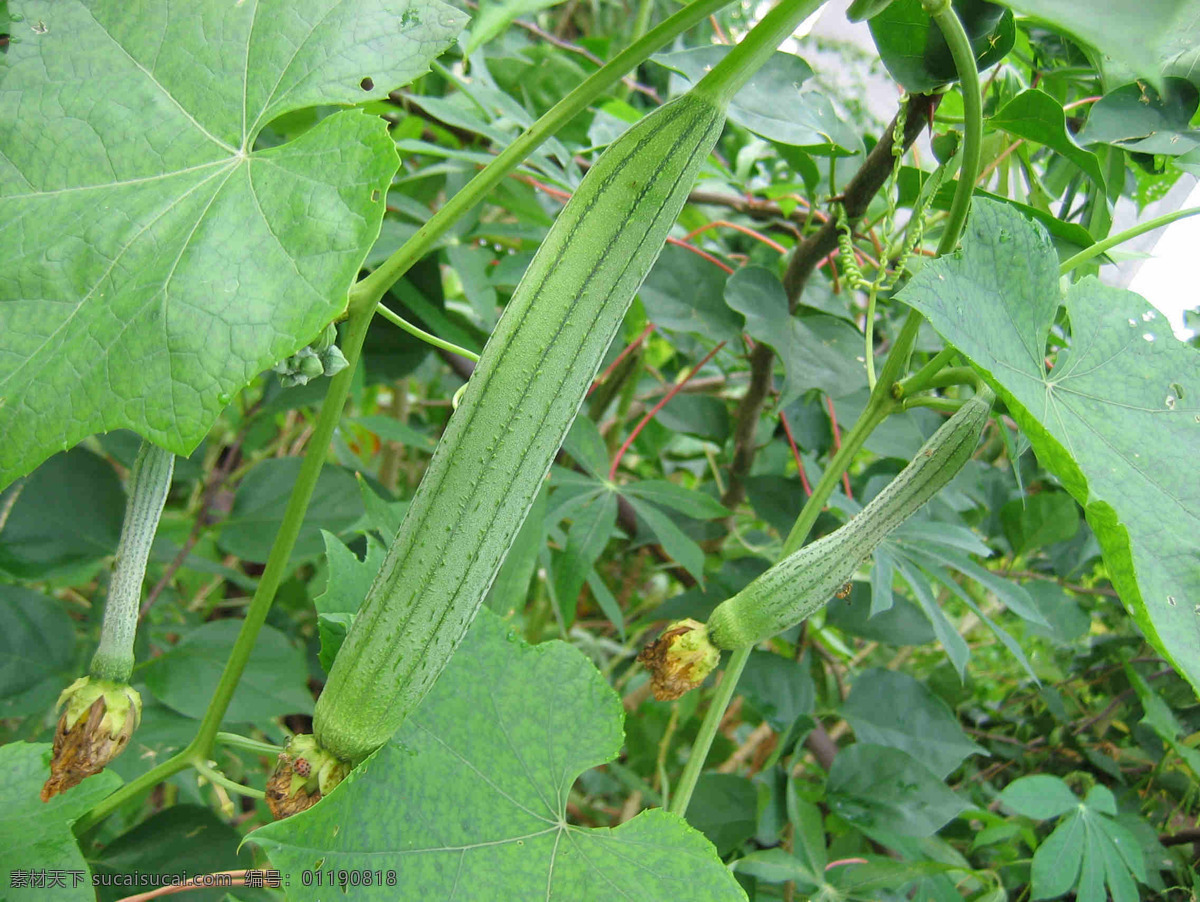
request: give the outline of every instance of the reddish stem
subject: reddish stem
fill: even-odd
[[[697,255],[720,268],[728,274],[732,274],[734,270],[726,264],[714,256],[680,239],[672,237],[667,237],[666,242],[683,248]]]
[[[827,396],[827,406],[831,420],[833,440],[835,451],[840,450],[842,445],[833,399]],[[845,470],[842,475],[844,489],[847,497],[853,499],[848,474]]]
[[[806,496],[811,496],[812,492],[811,487],[807,479],[802,459],[785,413],[780,409],[780,420],[797,466],[800,481]]]
[[[622,458],[638,435],[653,418],[700,370],[726,343],[722,341],[694,366],[686,377],[673,386],[642,418],[618,450],[612,462],[608,476],[610,481],[614,480]]]
[[[743,225],[719,219],[710,222],[696,229],[684,236],[684,241],[691,241],[698,235],[710,229],[721,227],[728,227],[754,238],[781,254],[787,254],[787,249],[767,236],[758,231]]]
[[[649,323],[638,336],[623,349],[617,357],[594,381],[588,392],[589,395],[601,384],[605,381],[627,356],[637,348],[656,328],[655,324]]]

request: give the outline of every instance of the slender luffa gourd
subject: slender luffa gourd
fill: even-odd
[[[708,639],[718,648],[732,649],[760,642],[800,622],[825,605],[874,551],[879,543],[954,478],[973,454],[990,414],[992,393],[986,389],[970,399],[932,435],[909,464],[856,516],[837,530],[804,547],[772,567],[736,595],[718,605],[706,623]]]
[[[88,675],[73,682],[60,694],[58,705],[64,709],[55,732],[50,776],[42,789],[43,802],[99,772],[125,749],[140,720],[142,706],[139,693],[128,684],[135,663],[134,650],[142,586],[150,552],[171,483],[175,456],[144,440],[130,474],[125,514],[108,590],[99,645],[91,661]]]
[[[559,216],[505,310],[434,455],[386,559],[338,655],[316,709],[313,734],[321,747],[343,761],[356,762],[383,744],[426,693],[466,631],[528,511],[636,290],[654,261],[725,121],[722,107],[695,90],[660,108],[629,130],[603,154]]]

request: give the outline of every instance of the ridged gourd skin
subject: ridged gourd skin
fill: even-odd
[[[837,530],[804,547],[772,567],[736,595],[717,606],[706,624],[710,641],[719,648],[733,649],[761,642],[797,624],[824,606],[874,551],[881,541],[953,479],[973,454],[990,414],[991,393],[973,396],[931,436],[914,458],[859,514]]]
[[[638,288],[653,264],[723,126],[724,107],[694,91],[669,102],[630,128],[600,156],[554,223],[502,315],[451,418],[385,560],[338,655],[315,709],[314,732],[319,745],[341,759],[356,763],[384,744],[427,693],[465,634],[529,510]]]
[[[91,664],[90,674],[94,677],[123,683],[129,680],[135,662],[133,653],[141,591],[149,556],[171,484],[175,459],[174,454],[148,442],[143,442],[131,471],[122,529],[113,565],[100,642]]]

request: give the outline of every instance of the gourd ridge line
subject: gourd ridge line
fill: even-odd
[[[475,372],[472,377],[483,382],[469,411],[465,411],[469,416],[464,422],[461,431],[466,432],[473,426],[477,413],[487,407],[482,402],[486,399],[488,391],[495,384],[492,380],[495,371],[506,359],[512,346],[511,342],[503,347],[494,365],[484,372]],[[410,553],[416,547],[410,544],[401,548],[402,554],[393,562],[386,561],[376,579],[376,583],[386,583],[400,569],[407,563]],[[429,497],[436,497],[451,468],[441,466],[435,473],[436,481],[425,494]],[[629,161],[629,156],[620,161],[620,165],[602,184],[599,194],[622,174]],[[537,364],[521,393],[521,399],[526,398],[540,370],[541,360]],[[555,336],[556,339],[578,302],[581,290],[569,308],[565,311]],[[532,304],[526,306],[513,331],[521,330],[532,310]],[[540,292],[549,278],[554,274],[552,270],[546,273],[531,292],[531,296]],[[457,526],[463,522],[460,509],[459,516],[455,518],[455,530],[447,537],[445,545],[450,546],[457,533]],[[568,243],[583,222],[582,218],[574,224],[566,239]],[[631,153],[630,156],[655,137],[652,133],[642,140]],[[593,268],[584,283],[584,289],[590,283],[598,267]],[[408,624],[411,615],[398,625],[396,632],[402,631]],[[376,606],[371,612],[376,614],[375,620],[383,613],[383,606]],[[589,212],[598,199],[598,197],[591,200],[584,212]],[[685,111],[681,110],[676,116],[661,125],[667,125]],[[423,583],[415,592],[424,591],[428,583]],[[430,568],[430,574],[436,573],[436,568]],[[495,450],[489,462],[495,460]],[[440,559],[445,560],[444,549]],[[497,445],[503,440],[503,436],[497,441]],[[652,180],[647,187],[653,184]],[[508,429],[506,434],[512,430]]]
[[[395,676],[401,684],[405,682],[405,678],[424,663],[424,657],[412,656],[409,661],[413,663],[407,670],[397,673],[389,674],[389,678]],[[607,259],[608,253],[607,251],[590,271],[580,291],[580,295],[591,285],[595,277]],[[442,613],[437,622],[430,641],[433,641],[440,634],[445,618],[455,607],[452,603],[446,603]],[[565,310],[558,329],[550,341],[557,339],[569,321],[570,316],[578,302],[579,295],[566,312]],[[456,518],[453,530],[448,536],[443,547],[445,549],[452,548],[454,540],[458,534],[459,526],[465,521],[461,516]],[[661,174],[667,167],[663,166],[658,168],[642,190],[642,196],[656,184]],[[459,593],[467,582],[468,573],[471,561],[464,572],[448,602],[458,597]],[[529,392],[537,378],[540,368],[536,368],[521,393],[521,399],[528,397]],[[518,472],[536,442],[528,442],[515,468]],[[472,415],[483,406],[486,391],[493,383],[489,380],[482,390],[477,404],[471,411]],[[394,632],[399,634],[407,627],[415,611],[410,610],[404,619],[397,626]],[[698,124],[694,123],[676,142],[676,147],[692,136]],[[430,578],[438,572],[437,567],[429,569],[427,578],[415,592],[420,592],[425,590]],[[497,438],[492,455],[488,462],[489,465],[495,461],[497,455],[495,449],[499,448],[504,436]],[[626,158],[622,163],[621,168],[615,171],[607,184],[616,179],[624,170],[624,166],[630,159]],[[635,261],[636,257],[632,255],[621,272],[624,273]],[[569,379],[572,371],[568,371],[557,384],[561,385]],[[443,562],[447,561],[444,549],[439,559]],[[560,430],[564,436],[569,426],[568,422],[567,427]],[[546,280],[544,279],[538,286],[539,291]],[[503,359],[503,355],[497,361],[497,368]],[[506,345],[504,351],[505,355],[511,345]],[[404,689],[398,688],[394,694],[398,694]],[[547,472],[552,461],[547,463]],[[511,428],[506,431],[506,435],[512,431]],[[574,228],[578,228],[580,223],[576,223]],[[524,321],[524,316],[517,327]],[[381,660],[380,667],[385,662]],[[524,313],[528,315],[528,308]],[[704,152],[707,154],[707,147]],[[530,506],[533,504],[531,499]]]

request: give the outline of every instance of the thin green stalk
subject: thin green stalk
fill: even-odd
[[[128,681],[134,665],[134,648],[142,588],[148,559],[162,511],[170,488],[175,455],[147,441],[143,441],[130,474],[125,514],[106,601],[100,640],[90,665],[90,674],[97,679],[123,683]]]
[[[953,251],[957,244],[968,215],[970,204],[980,167],[982,135],[982,98],[976,63],[969,39],[949,0],[923,0],[923,4],[943,33],[959,76],[964,109],[964,139],[962,160],[955,194],[945,228],[937,250],[939,256]]]
[[[211,751],[223,717],[253,648],[257,634],[265,620],[279,585],[290,570],[291,553],[304,520],[304,515],[314,490],[347,399],[373,310],[369,308],[351,313],[341,344],[348,365],[332,379],[300,469],[264,570],[219,683],[202,720],[198,735],[190,747],[207,757]]]
[[[916,373],[895,384],[892,390],[892,396],[896,401],[912,395],[927,388],[931,379],[937,375],[953,358],[958,353],[954,347],[946,347],[936,355]]]
[[[1193,207],[1158,216],[1109,237],[1092,245],[1069,258],[1060,265],[1060,276],[1065,275],[1089,260],[1106,252],[1110,249],[1145,233],[1169,224],[1177,220],[1200,214],[1200,207]]]
[[[220,731],[215,735],[215,742],[220,745],[268,755],[276,755],[285,750],[283,748],[270,743],[228,732]]]
[[[723,673],[721,680],[694,742],[687,762],[681,775],[678,786],[673,790],[669,810],[680,817],[685,815],[697,782],[706,760],[719,725],[731,700],[738,681],[754,646],[746,646],[733,651]]]
[[[191,763],[193,768],[210,782],[236,794],[257,799],[266,799],[264,791],[245,786],[230,779],[206,763],[196,760]]]
[[[647,31],[654,8],[654,0],[640,0],[633,27],[632,38],[635,41],[641,38]]]
[[[803,20],[820,8],[824,0],[781,0],[697,86],[696,90],[708,93],[717,103],[726,104],[741,86],[770,58],[779,44],[790,35]],[[670,810],[681,817],[685,814],[718,727],[731,699],[752,648],[748,647],[734,651],[724,671],[720,685],[701,726],[678,785],[672,792]]]
[[[479,359],[478,354],[447,341],[412,324],[380,302],[376,307],[377,312],[387,320],[417,338],[433,346],[466,358],[476,363]]]
[[[896,405],[887,393],[873,392],[866,407],[850,431],[843,435],[842,446],[828,465],[786,538],[781,557],[787,557],[804,545],[810,531],[826,502],[851,462],[873,430],[895,409]]]
[[[731,0],[696,0],[651,30],[586,79],[517,138],[442,207],[407,241],[368,276],[351,289],[350,306],[374,307],[393,284],[464,214],[487,196],[498,183],[534,150],[598,97],[658,49],[728,4]]]
[[[929,395],[908,398],[904,403],[905,409],[924,407],[944,412],[951,413],[957,412],[965,402],[964,400],[947,398]]]
[[[965,385],[978,386],[980,380],[978,375],[974,369],[968,366],[960,366],[958,367],[948,367],[931,377],[927,384],[927,388],[943,388],[952,386]]]
[[[826,0],[780,0],[712,70],[700,80],[695,89],[722,104],[728,103],[740,88],[771,58],[779,44],[792,35],[801,22],[820,8]]]

